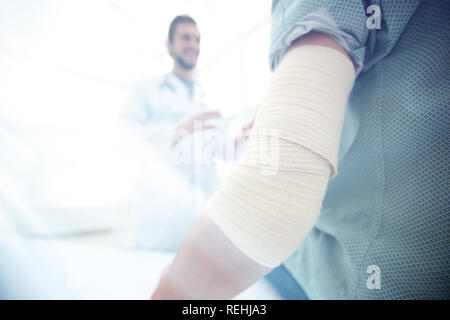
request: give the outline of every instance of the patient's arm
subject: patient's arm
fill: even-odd
[[[210,218],[207,212],[203,211],[198,217],[189,234],[171,265],[166,268],[161,278],[158,286],[152,297],[154,299],[227,299],[233,297],[248,287],[269,272],[271,269],[263,266],[248,257],[239,250],[215,224]],[[315,33],[311,33],[292,43],[291,48],[303,45],[319,45],[333,48],[347,55],[344,49],[337,44],[331,37]]]
[[[271,270],[260,265],[250,259],[234,246],[210,218],[204,209],[197,218],[187,238],[180,249],[172,264],[166,267],[157,289],[152,298],[157,299],[226,299],[234,296],[248,287]]]

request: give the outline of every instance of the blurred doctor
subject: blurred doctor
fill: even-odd
[[[138,211],[137,246],[141,247],[169,251],[177,250],[194,220],[195,214],[209,194],[214,190],[216,179],[214,164],[196,161],[193,157],[204,145],[204,132],[214,127],[202,121],[221,117],[219,112],[209,110],[204,100],[204,94],[200,85],[194,78],[194,71],[200,52],[200,34],[195,20],[189,16],[185,15],[175,17],[170,24],[168,36],[168,51],[173,60],[173,71],[160,77],[137,81],[128,98],[125,106],[124,115],[132,126],[145,140],[148,146],[158,155],[160,162],[151,164],[149,176],[142,175],[137,196],[133,201]],[[164,177],[164,185],[158,184],[158,177]],[[167,176],[172,177],[167,181]],[[196,137],[200,134],[201,138]]]

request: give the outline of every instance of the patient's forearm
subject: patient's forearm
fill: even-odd
[[[166,271],[153,297],[155,299],[227,299],[233,297],[248,287],[271,270],[258,264],[249,258],[233,245],[218,227],[212,221],[204,210],[196,220],[188,237],[183,244],[173,262]]]
[[[253,131],[263,129],[277,129],[279,146],[275,144],[272,151],[279,151],[279,156],[274,174],[259,174],[260,150],[265,144],[253,139],[253,152],[247,152],[243,160],[210,200],[207,206],[212,212],[203,212],[197,221],[168,271],[162,278],[153,298],[172,299],[224,299],[233,297],[259,279],[291,254],[314,224],[318,214],[329,177],[337,174],[337,153],[346,104],[354,79],[354,69],[345,51],[329,36],[314,34],[303,41],[309,47],[286,54],[272,79],[271,85],[258,114]],[[301,40],[290,47],[294,49],[303,44]]]

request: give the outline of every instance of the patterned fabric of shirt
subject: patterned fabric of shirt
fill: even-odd
[[[362,66],[348,102],[339,151],[338,175],[329,183],[318,220],[315,226],[293,255],[283,263],[311,299],[450,299],[449,127],[450,81],[450,1],[319,1],[315,0],[287,1],[280,0],[273,3],[272,15],[271,63],[275,66],[279,41],[304,17],[319,11],[325,12],[346,35],[349,56]],[[374,3],[381,11],[381,29],[368,29],[366,9]],[[378,286],[373,286],[374,275],[378,280]]]

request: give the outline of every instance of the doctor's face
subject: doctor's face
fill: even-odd
[[[168,45],[170,54],[175,61],[184,69],[191,69],[195,67],[197,62],[200,50],[200,34],[198,29],[196,25],[192,23],[180,23],[176,26],[173,37],[173,41]]]

